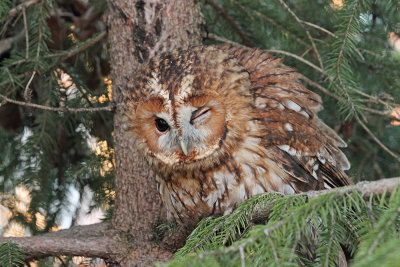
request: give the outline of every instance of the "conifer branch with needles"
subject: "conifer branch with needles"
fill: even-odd
[[[293,196],[285,196],[278,194],[261,194],[243,203],[230,215],[214,219],[209,218],[201,222],[188,239],[187,243],[178,253],[175,260],[171,262],[166,266],[183,266],[190,262],[191,264],[204,263],[208,260],[221,264],[234,265],[239,265],[243,262],[243,258],[250,261],[254,257],[260,260],[259,267],[264,264],[295,263],[300,264],[307,256],[303,255],[299,247],[303,242],[321,242],[317,249],[316,258],[309,260],[314,263],[325,261],[330,266],[338,260],[337,256],[340,249],[339,243],[350,245],[348,237],[356,234],[360,240],[350,240],[356,245],[359,241],[362,248],[365,234],[374,229],[374,225],[368,222],[373,216],[373,220],[381,220],[387,217],[379,218],[380,212],[394,213],[389,208],[400,200],[400,193],[398,189],[400,184],[400,177],[370,182],[361,182],[354,185],[328,190],[306,192]],[[230,231],[231,227],[225,227],[231,223],[235,231],[229,234],[233,237],[228,247],[224,247],[225,242],[223,237]],[[262,225],[251,226],[249,222],[253,221]],[[396,224],[389,226],[390,231],[396,228]],[[396,219],[395,214],[390,216],[390,220]],[[245,217],[237,221],[231,219]],[[372,252],[381,246],[375,246]],[[248,232],[243,236],[239,233]],[[381,237],[381,242],[386,239]],[[310,227],[314,228],[310,233]],[[248,220],[247,224],[242,222]]]

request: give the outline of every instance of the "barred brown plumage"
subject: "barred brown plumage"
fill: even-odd
[[[316,116],[321,106],[321,98],[304,87],[298,79],[299,74],[295,70],[281,64],[281,60],[257,49],[249,50],[224,46],[193,46],[186,50],[176,50],[170,53],[165,53],[151,60],[136,79],[132,90],[124,90],[123,101],[117,109],[123,116],[126,133],[132,137],[133,143],[148,161],[156,173],[160,192],[170,218],[183,222],[196,222],[203,217],[231,212],[239,203],[254,195],[265,192],[280,192],[288,194],[347,185],[351,182],[344,171],[350,167],[347,159],[339,148],[346,145],[342,139]],[[157,129],[156,121],[169,124],[167,128]]]

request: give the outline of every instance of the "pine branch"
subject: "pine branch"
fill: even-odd
[[[57,107],[53,107],[47,106],[31,103],[20,101],[14,100],[0,94],[0,98],[6,103],[11,103],[16,104],[22,106],[34,108],[48,111],[61,112],[89,112],[108,111],[112,111],[114,108],[113,104],[108,106],[102,107],[82,108]]]

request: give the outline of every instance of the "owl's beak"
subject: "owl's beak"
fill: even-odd
[[[182,140],[180,140],[179,143],[182,151],[185,155],[186,156],[188,155],[187,144]]]

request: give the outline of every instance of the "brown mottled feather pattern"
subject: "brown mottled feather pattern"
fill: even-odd
[[[156,173],[161,195],[169,213],[170,219],[194,223],[203,217],[231,212],[239,203],[252,196],[264,192],[280,192],[288,194],[347,185],[351,182],[343,170],[349,169],[349,163],[339,148],[346,145],[334,131],[317,118],[316,114],[321,108],[322,101],[318,95],[306,89],[298,80],[299,74],[293,69],[282,65],[281,60],[257,49],[249,50],[220,46],[198,46],[185,50],[177,50],[154,59],[147,65],[136,79],[133,91],[127,91],[117,111],[123,115],[126,133],[132,136],[133,143],[144,155]],[[163,118],[171,128],[165,132],[157,131],[154,122],[156,118]],[[186,154],[178,147],[182,142],[189,146]]]

